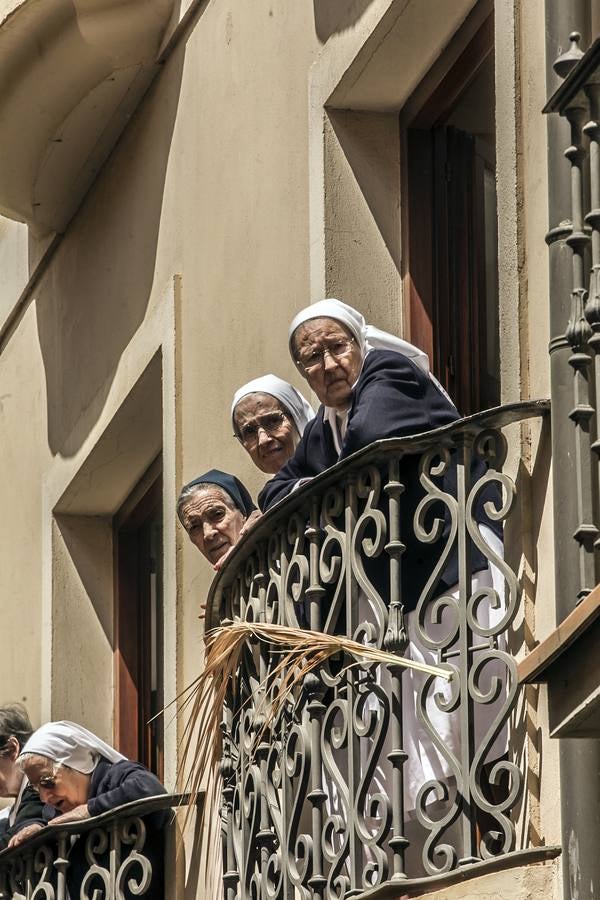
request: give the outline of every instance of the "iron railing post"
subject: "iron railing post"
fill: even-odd
[[[553,495],[555,532],[554,557],[556,619],[559,623],[571,612],[588,580],[587,571],[581,571],[582,542],[578,554],[563,535],[576,533],[581,522],[577,494],[566,474],[572,471],[572,460],[577,457],[576,436],[581,437],[581,430],[565,427],[573,408],[572,378],[570,367],[571,348],[566,333],[571,313],[571,293],[573,289],[571,251],[566,241],[572,233],[571,210],[571,181],[563,153],[571,143],[568,123],[560,116],[549,116],[547,120],[548,138],[548,195],[550,230],[548,237],[550,283],[550,357],[551,371]],[[560,741],[561,824],[562,834],[563,893],[566,900],[587,894],[591,885],[600,885],[600,855],[597,850],[597,835],[600,828],[600,741],[582,739]],[[546,0],[546,59],[548,96],[560,85],[560,78],[553,68],[553,62],[562,54],[568,34],[580,32],[584,46],[588,45],[590,37],[591,7],[589,0]]]

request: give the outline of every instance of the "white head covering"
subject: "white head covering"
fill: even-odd
[[[322,317],[331,318],[341,322],[347,327],[356,339],[364,356],[370,349],[385,349],[401,353],[410,358],[426,372],[429,372],[429,361],[426,353],[408,342],[398,337],[366,323],[362,314],[348,305],[336,299],[324,299],[313,304],[300,311],[292,321],[289,331],[290,349],[292,337],[297,328],[303,323],[309,320]]]
[[[360,312],[339,300],[331,298],[319,301],[301,310],[294,318],[289,329],[289,346],[293,357],[292,338],[297,328],[308,320],[324,317],[334,319],[345,325],[358,342],[364,358],[371,349],[384,349],[400,353],[409,358],[427,374],[446,398],[452,403],[451,399],[436,377],[430,372],[429,359],[424,351],[404,340],[367,323]]]
[[[313,408],[299,391],[289,383],[272,374],[269,374],[252,380],[238,389],[234,396],[231,409],[232,423],[235,431],[234,413],[237,405],[243,397],[253,393],[264,393],[272,396],[281,402],[289,412],[301,437],[306,426],[315,416]]]
[[[28,753],[46,757],[56,763],[65,765],[83,774],[90,774],[95,768],[101,756],[114,763],[127,758],[84,727],[69,721],[58,721],[48,723],[40,727],[28,740],[22,750],[19,758]]]

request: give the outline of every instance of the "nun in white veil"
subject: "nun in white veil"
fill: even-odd
[[[292,458],[274,479],[265,485],[258,501],[264,511],[283,499],[300,484],[378,439],[424,433],[457,420],[459,415],[451,399],[429,369],[428,355],[409,343],[367,324],[361,313],[339,300],[326,299],[306,307],[293,319],[288,333],[291,356],[322,404]],[[437,654],[422,642],[414,607],[434,569],[440,550],[433,546],[425,552],[415,535],[413,524],[415,512],[422,496],[418,473],[418,460],[405,456],[400,462],[401,468],[404,552],[402,557],[401,588],[409,640],[408,654],[414,659],[438,663]],[[436,750],[416,703],[421,687],[418,675],[403,677],[403,702],[404,747],[408,758],[403,768],[406,810],[409,814],[414,810],[420,788],[429,781],[445,782],[451,773],[445,756]],[[459,718],[443,711],[442,695],[450,696],[444,685],[434,684],[427,696],[426,711],[431,724],[450,753],[460,756]],[[474,549],[472,592],[493,585],[501,598],[505,587],[501,573],[489,564],[485,556]],[[480,504],[473,512],[488,546],[498,558],[502,557],[502,531],[486,516],[482,491]],[[370,580],[383,599],[390,594],[385,558],[365,561],[371,564]],[[450,557],[438,585],[439,593],[457,596],[458,560]],[[377,621],[369,599],[361,590],[359,600],[360,621]],[[475,722],[476,740],[484,733],[494,712],[491,704]],[[487,759],[497,758],[505,748],[506,734],[500,734]],[[381,794],[389,793],[389,771],[378,770],[377,777]],[[503,617],[502,603],[487,610],[490,620]],[[456,477],[450,471],[444,490],[457,491],[449,482]],[[382,675],[385,688],[390,687],[387,675]],[[478,618],[483,625],[484,611]]]
[[[358,345],[363,362],[373,350],[391,351],[402,355],[418,366],[429,378],[436,388],[445,398],[455,411],[455,405],[444,388],[430,370],[429,358],[423,350],[400,337],[382,330],[367,322],[359,311],[338,299],[328,298],[312,304],[299,312],[293,319],[289,329],[289,343],[291,355],[295,359],[294,341],[296,332],[301,325],[311,320],[319,318],[329,318],[342,323],[354,337]],[[325,406],[325,419],[332,427],[336,449],[341,452],[341,434],[345,426],[345,421],[340,421],[340,415],[334,408]]]
[[[29,738],[17,760],[29,781],[38,791],[42,802],[55,809],[57,814],[46,827],[50,829],[100,815],[137,800],[163,795],[167,792],[156,776],[142,765],[129,759],[85,727],[66,720],[46,723]],[[153,900],[163,897],[163,831],[167,814],[161,810],[144,816],[146,832],[143,854],[152,865],[152,881],[145,896]],[[70,850],[67,878],[70,897],[79,897],[84,879],[90,897],[94,892],[94,886],[102,887],[102,881],[89,880],[89,868],[82,840],[77,840]],[[130,891],[129,882],[123,889],[123,900],[130,900],[140,892]],[[98,854],[97,861],[103,868],[108,868],[108,852]],[[121,851],[124,858],[128,850],[124,844]],[[132,863],[131,876],[136,876],[135,867]]]
[[[315,413],[309,401],[292,385],[271,373],[251,380],[237,390],[232,401],[231,416],[234,433],[259,470],[267,474],[275,475],[293,454],[307,425],[314,417]]]

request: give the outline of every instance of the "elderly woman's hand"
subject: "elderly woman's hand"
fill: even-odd
[[[240,537],[242,537],[250,531],[254,526],[263,514],[260,510],[256,509],[246,518],[245,522],[240,531]]]
[[[38,823],[35,823],[23,828],[8,841],[8,848],[15,848],[40,831],[44,826]]]
[[[254,510],[246,519],[239,533],[240,540],[250,530],[263,515],[260,510]],[[218,572],[223,566],[235,547],[235,545],[229,548],[227,552],[217,560],[213,566],[213,569]]]
[[[219,572],[222,567],[231,553],[235,547],[230,547],[228,551],[218,560],[214,563],[213,568],[214,571]]]
[[[91,818],[87,804],[81,804],[73,809],[53,819],[49,823],[50,826],[59,826],[84,819]]]

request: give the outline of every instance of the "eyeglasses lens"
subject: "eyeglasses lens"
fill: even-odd
[[[283,413],[271,413],[245,425],[240,428],[240,436],[242,443],[246,446],[251,446],[257,442],[260,429],[271,435],[277,431],[282,425],[286,417]]]

